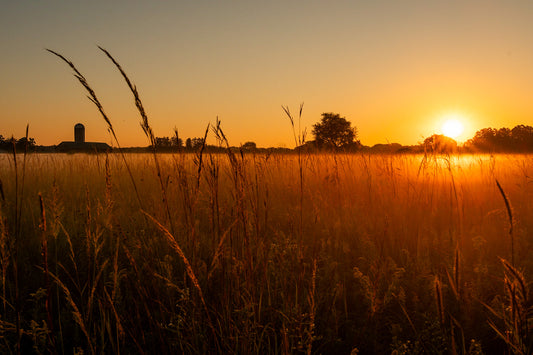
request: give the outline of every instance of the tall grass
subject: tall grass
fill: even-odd
[[[205,130],[205,141],[196,153],[148,154],[25,154],[21,170],[19,154],[0,155],[0,261],[2,289],[2,312],[0,316],[0,353],[307,353],[396,353],[527,353],[531,351],[529,277],[533,269],[532,255],[533,207],[533,158],[529,156],[480,156],[313,154],[299,150],[296,154],[254,153],[232,148],[218,119]],[[118,68],[132,92],[150,142],[153,135],[137,91],[118,63],[105,51]],[[56,54],[70,65],[101,113],[107,119],[92,90],[71,62]],[[287,107],[297,146],[302,144],[306,137]],[[226,153],[215,154],[206,149],[206,139],[213,139]]]
[[[169,175],[168,200],[177,235],[162,225],[168,213],[161,202],[159,180],[152,155],[127,155],[150,221],[147,225],[119,155],[31,155],[27,161],[25,198],[17,204],[24,209],[18,260],[10,256],[15,228],[15,184],[13,159],[0,155],[0,178],[4,185],[5,200],[2,204],[2,310],[2,350],[16,352],[15,280],[10,276],[15,260],[20,270],[43,270],[26,275],[20,285],[21,313],[21,352],[34,347],[42,352],[55,348],[62,353],[79,347],[87,352],[140,352],[150,348],[162,352],[345,353],[357,348],[361,353],[390,352],[436,352],[454,348],[459,353],[481,348],[488,353],[503,351],[511,346],[496,333],[514,332],[514,322],[504,321],[502,309],[526,292],[512,293],[504,280],[498,277],[504,269],[511,286],[516,279],[498,258],[512,259],[507,236],[507,210],[492,179],[494,171],[513,206],[515,260],[524,281],[531,272],[531,202],[524,197],[533,193],[529,180],[523,175],[533,173],[533,158],[520,156],[499,156],[492,171],[490,157],[451,157],[450,163],[437,159],[418,175],[420,156],[308,155],[305,167],[306,189],[301,242],[298,210],[300,206],[299,164],[297,155],[204,154],[205,166],[199,177],[196,154],[158,154],[161,170]],[[462,247],[458,247],[456,236],[460,231],[449,168],[464,208]],[[191,244],[191,227],[196,241]]]

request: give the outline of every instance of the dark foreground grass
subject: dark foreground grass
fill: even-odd
[[[361,353],[526,353],[531,349],[529,328],[531,305],[527,278],[531,273],[532,188],[529,177],[533,170],[533,160],[529,156],[470,157],[435,159],[419,170],[420,156],[309,155],[203,155],[204,167],[199,173],[196,154],[161,154],[158,158],[175,232],[170,232],[167,209],[163,201],[157,170],[152,155],[126,155],[144,207],[141,211],[120,155],[60,155],[28,155],[22,187],[22,156],[1,155],[0,159],[3,193],[0,222],[1,289],[0,348],[2,353],[69,353],[82,350],[86,353],[348,353],[356,349]],[[513,266],[508,214],[512,208],[515,263]],[[494,175],[505,192],[509,207],[504,203]],[[305,175],[303,190],[300,185],[300,167]]]
[[[0,268],[1,274],[0,353],[203,353],[432,354],[531,353],[531,304],[528,278],[533,270],[532,254],[533,216],[533,159],[529,156],[449,156],[308,154],[257,154],[232,151],[218,120],[210,129],[218,145],[227,148],[226,154],[207,154],[204,145],[194,154],[123,154],[111,121],[85,78],[69,59],[51,51],[68,64],[109,127],[120,151],[118,155],[0,154]],[[121,73],[133,95],[141,117],[141,126],[152,144],[154,138],[137,89],[114,58],[102,49]],[[306,139],[288,108],[283,108],[293,127],[296,144]]]

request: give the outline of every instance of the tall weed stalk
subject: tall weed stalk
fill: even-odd
[[[101,115],[107,124],[108,128],[112,135],[116,143],[123,161],[126,167],[140,207],[142,210],[143,206],[138,190],[137,185],[134,178],[129,165],[126,159],[110,119],[105,112],[103,106],[100,102],[95,92],[89,84],[86,79],[72,62],[62,55],[50,49],[45,49],[49,52],[55,55],[65,62],[73,71],[76,78],[85,89],[88,93],[88,99],[95,104]]]
[[[113,63],[121,73],[134,97],[135,105],[138,110],[141,117],[141,126],[145,134],[148,138],[151,144],[154,161],[163,199],[163,203],[165,207],[169,224],[171,229],[171,232],[174,233],[174,226],[173,219],[171,215],[168,201],[167,192],[163,179],[162,172],[157,154],[156,153],[156,139],[152,129],[149,123],[148,118],[136,86],[131,81],[121,66],[108,51],[101,47],[97,47],[102,51],[106,54],[106,55]]]

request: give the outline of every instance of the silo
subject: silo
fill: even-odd
[[[74,130],[75,142],[78,143],[84,143],[85,141],[85,128],[83,124],[79,123],[75,125]]]

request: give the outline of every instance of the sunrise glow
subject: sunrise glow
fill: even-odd
[[[444,123],[442,125],[441,130],[444,135],[451,138],[455,139],[459,137],[463,133],[464,129],[464,124],[465,118],[458,114],[447,115],[447,116],[443,118]]]

